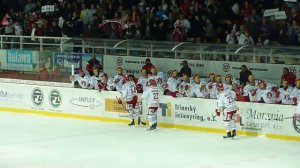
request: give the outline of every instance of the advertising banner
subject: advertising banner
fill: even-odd
[[[286,67],[297,76],[300,76],[300,66],[298,65],[269,64],[261,63],[232,62],[213,61],[193,60],[189,60],[188,63],[192,71],[192,74],[200,74],[200,76],[206,77],[210,73],[220,74],[223,77],[230,73],[234,78],[239,78],[240,68],[242,64],[246,65],[255,77],[257,79],[262,79],[268,82],[273,83],[279,85],[280,80],[283,68]],[[126,56],[104,56],[104,72],[108,73],[108,75],[112,76],[116,74],[116,67],[120,66],[124,69],[124,73],[132,73],[139,78],[140,74],[139,71],[145,63],[145,58]],[[177,59],[154,58],[150,58],[153,65],[157,66],[157,70],[166,73],[170,71],[175,69],[179,71],[181,68],[181,64],[183,60]]]
[[[53,53],[53,59],[52,57],[53,63],[53,65],[57,65],[60,67],[61,71],[62,72],[71,74],[72,69],[72,65],[74,65],[75,69],[75,73],[76,72],[81,69],[85,69],[86,66],[88,62],[91,58],[91,55],[86,53]],[[100,61],[100,63],[104,62],[102,61],[103,57],[102,54],[96,54],[96,58]]]
[[[6,50],[7,69],[12,70],[28,71],[32,71],[33,69],[33,51],[19,50]]]
[[[68,88],[60,87],[6,83],[1,83],[0,94],[0,108],[13,108],[59,114],[63,113],[73,115],[80,115],[90,117],[104,117],[112,119],[125,119],[121,114],[127,113],[123,106],[117,103],[116,96],[120,97],[120,92],[107,91],[99,92],[95,90],[82,89],[78,88]],[[287,105],[268,104],[243,102],[237,102],[241,119],[237,124],[237,130],[249,132],[262,135],[273,136],[300,137],[300,119],[294,120],[291,118],[295,111],[295,106]],[[170,96],[162,96],[157,114],[158,114],[158,122],[169,127],[178,127],[183,126],[187,129],[192,127],[195,128],[201,128],[201,130],[216,130],[219,132],[224,130],[223,120],[222,116],[215,116],[216,100],[212,99],[190,98],[186,98],[182,97],[174,98]],[[143,118],[147,118],[147,102],[143,102]]]
[[[104,110],[104,99],[100,96],[98,91],[94,90],[88,90],[83,91],[83,89],[73,88],[68,88],[48,86],[33,85],[19,84],[5,83],[1,83],[0,96],[0,107],[20,108],[25,109],[42,111],[49,112],[53,112],[66,113],[86,115],[99,116]],[[14,88],[24,88],[17,90]],[[18,104],[18,107],[15,106]]]
[[[6,53],[7,55],[6,50],[0,50],[0,69],[2,70],[6,70],[7,68],[7,58]]]

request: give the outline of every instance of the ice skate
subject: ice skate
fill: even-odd
[[[135,125],[134,119],[131,121],[132,122],[127,125],[131,126]]]
[[[146,123],[141,121],[140,117],[138,117],[138,125],[143,124],[141,125],[146,125]]]
[[[151,131],[156,130],[156,124],[152,124],[147,130],[147,131]]]
[[[223,136],[224,139],[232,138],[231,132],[227,132],[227,135]]]
[[[231,136],[232,138],[236,137],[236,130],[232,130],[232,135]]]

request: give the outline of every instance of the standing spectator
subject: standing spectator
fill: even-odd
[[[36,80],[43,81],[47,81],[49,78],[49,73],[45,65],[43,64],[42,63],[39,67],[39,73]]]
[[[284,67],[282,72],[281,81],[281,85],[284,79],[285,80],[287,81],[289,85],[294,87],[295,86],[295,82],[296,78],[295,74],[291,72],[288,71],[290,70],[286,67]]]
[[[237,37],[234,31],[232,29],[231,33],[227,33],[227,35],[226,40],[227,44],[237,44],[238,40],[237,41]]]
[[[187,35],[190,29],[190,22],[186,19],[185,19],[183,14],[181,14],[180,13],[179,18],[174,24],[174,26],[175,28],[180,27],[182,31],[182,32],[184,35],[184,40]]]
[[[188,63],[185,59],[183,62],[182,60],[182,67],[178,74],[179,77],[182,77],[183,73],[184,74],[188,75],[188,77],[191,77],[191,69],[188,65]]]
[[[202,26],[203,24],[198,15],[195,15],[191,21],[191,34],[194,39],[194,42],[200,42],[203,36],[204,31]]]
[[[101,70],[102,72],[103,68],[101,64],[100,64],[99,60],[96,59],[96,57],[95,53],[93,53],[90,60],[89,59],[87,66],[86,64],[86,69],[89,73],[91,77],[92,76],[94,75],[93,70],[94,67],[98,68],[100,72]]]
[[[145,65],[143,65],[142,69],[146,69],[147,70],[147,74],[151,74],[151,69],[156,67],[151,63],[150,57],[149,59],[148,57],[145,61]]]
[[[250,35],[248,31],[245,31],[245,33],[243,33],[238,36],[238,40],[240,45],[254,45],[254,41],[252,37]]]
[[[299,36],[298,36],[300,33],[300,27],[297,23],[296,21],[293,21],[292,25],[289,28],[287,33],[289,41],[289,44],[294,45],[298,44],[299,42],[298,40]]]
[[[180,42],[184,41],[184,36],[183,32],[182,32],[180,27],[176,27],[173,32],[172,35],[172,41],[176,42]]]
[[[249,83],[248,78],[249,76],[253,74],[252,73],[250,70],[249,71],[246,65],[242,65],[241,68],[240,76],[239,81],[240,79],[240,84],[241,86],[245,86],[248,81]]]

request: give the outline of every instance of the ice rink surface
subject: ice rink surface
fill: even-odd
[[[222,135],[217,134],[170,129],[160,128],[155,132],[150,133],[145,131],[147,127],[141,126],[130,127],[123,124],[61,118],[54,118],[43,116],[0,112],[0,168],[299,168],[300,148],[300,142],[295,142],[243,136],[235,140],[223,140]]]

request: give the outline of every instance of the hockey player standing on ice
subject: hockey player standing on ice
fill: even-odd
[[[232,138],[236,136],[236,126],[234,118],[236,118],[234,116],[236,113],[238,109],[235,102],[236,95],[234,91],[230,90],[224,90],[224,87],[222,83],[219,83],[215,86],[217,87],[218,95],[217,103],[217,107],[216,112],[218,117],[222,112],[223,114],[223,120],[225,128],[227,135],[223,136],[223,138]]]
[[[136,88],[134,81],[134,76],[130,74],[131,75],[125,76],[125,84],[123,85],[121,91],[120,89],[122,96],[122,100],[120,98],[118,103],[121,104],[123,99],[125,101],[126,105],[126,110],[128,111],[130,120],[131,120],[129,124],[127,125],[131,126],[136,124],[135,123],[134,119],[136,116],[136,114],[139,114],[137,106],[137,100],[138,100]]]
[[[147,112],[149,124],[150,127],[146,130],[148,131],[151,131],[156,129],[157,127],[157,112],[159,105],[159,98],[162,93],[161,89],[158,87],[157,86],[156,82],[154,79],[150,79],[149,82],[149,87],[144,93],[143,91],[142,98],[143,100],[147,100],[148,104],[148,112]]]

